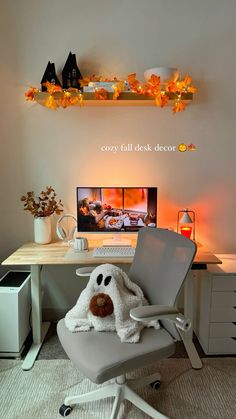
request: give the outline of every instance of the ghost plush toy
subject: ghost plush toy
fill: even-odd
[[[139,341],[141,330],[146,326],[151,327],[160,328],[158,321],[154,321],[147,323],[138,322],[132,319],[129,314],[131,309],[140,306],[148,304],[140,287],[131,281],[128,276],[123,270],[116,266],[111,264],[104,264],[95,268],[92,272],[88,283],[86,287],[81,293],[75,306],[66,314],[65,319],[66,327],[72,332],[88,331],[93,328],[97,331],[116,331],[122,342],[135,343]]]

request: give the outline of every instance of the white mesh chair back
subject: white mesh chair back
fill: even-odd
[[[169,305],[173,306],[176,305],[176,301],[182,285],[191,267],[196,251],[196,244],[182,235],[176,233],[165,229],[158,229],[146,227],[141,229],[138,234],[138,240],[134,258],[129,274],[131,280],[138,284],[143,291],[150,304]],[[175,328],[169,321],[164,321],[163,325],[175,338],[179,338]]]

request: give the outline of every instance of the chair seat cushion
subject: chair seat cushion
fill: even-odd
[[[97,332],[93,331],[72,333],[66,328],[64,318],[58,322],[57,331],[60,341],[67,355],[85,376],[95,383],[99,384],[113,378],[154,362],[160,359],[169,357],[175,352],[175,345],[173,340],[169,333],[164,329],[145,328],[142,332],[140,342],[135,344],[127,343],[122,343],[116,333],[110,332]]]

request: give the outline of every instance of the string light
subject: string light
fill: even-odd
[[[142,84],[136,79],[136,73],[133,73],[128,76],[128,81],[120,81],[115,78],[111,81],[115,83],[112,85],[114,93],[111,100],[117,100],[122,92],[127,92],[127,84],[130,88],[130,92],[144,95],[154,98],[156,105],[161,107],[161,108],[166,106],[170,97],[174,99],[174,105],[172,109],[174,113],[184,111],[187,105],[183,98],[183,94],[191,93],[192,94],[196,92],[197,88],[191,85],[192,81],[191,77],[187,75],[184,79],[176,82],[172,81],[168,82],[165,86],[165,91],[161,85],[160,76],[152,75],[146,83]],[[59,107],[65,108],[69,106],[74,106],[78,104],[83,105],[84,101],[84,97],[82,92],[74,87],[64,91],[60,86],[47,82],[44,84],[48,92],[41,93],[39,89],[32,87],[24,94],[27,101],[36,101],[40,92],[40,99],[45,96],[45,99],[42,104],[48,108],[56,110]],[[105,88],[96,86],[94,89],[95,98],[98,100],[109,100],[108,92]],[[91,78],[87,77],[83,80],[79,80],[81,86],[94,86],[94,81],[98,82],[104,80],[100,77],[96,76],[92,76]]]

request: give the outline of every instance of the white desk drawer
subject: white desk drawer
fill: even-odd
[[[232,323],[210,323],[210,330],[209,334],[210,338],[216,338],[231,337],[236,337],[236,321],[235,323],[231,322]]]
[[[212,298],[211,303],[212,307],[229,307],[236,306],[236,292],[232,291],[224,291],[218,292],[218,291],[212,293]]]
[[[213,338],[209,339],[209,353],[216,354],[236,354],[236,340],[235,340],[231,338]]]
[[[212,287],[213,291],[228,291],[226,290],[236,291],[236,275],[213,275],[212,278]]]
[[[236,308],[232,307],[211,307],[210,318],[210,322],[221,322],[219,323],[228,322],[236,322]]]

